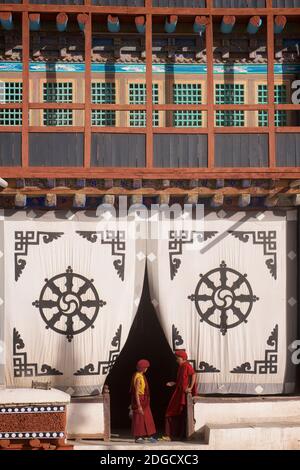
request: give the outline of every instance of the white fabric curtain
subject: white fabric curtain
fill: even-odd
[[[186,349],[189,357],[197,372],[198,393],[226,393],[269,394],[293,391],[295,369],[291,361],[290,343],[297,338],[296,233],[296,212],[237,212],[233,214],[220,211],[207,214],[204,220],[204,227],[199,230],[182,230],[182,221],[175,222],[167,237],[148,241],[148,266],[151,297],[166,336],[172,349]]]
[[[21,212],[6,218],[4,224],[5,274],[5,312],[6,386],[30,387],[32,380],[51,381],[52,385],[67,390],[74,395],[86,394],[101,390],[107,375],[122,350],[138,307],[143,284],[145,264],[145,242],[129,235],[128,226],[120,220],[113,222],[80,213],[57,217],[53,212],[32,219]]]

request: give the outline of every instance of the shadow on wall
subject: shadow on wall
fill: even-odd
[[[173,380],[176,378],[177,366],[175,359],[163,332],[150,299],[147,273],[144,282],[143,291],[139,308],[131,329],[126,343],[117,361],[107,379],[106,384],[110,387],[111,401],[111,424],[112,432],[121,429],[130,429],[131,422],[128,416],[128,407],[130,403],[130,396],[129,392],[132,374],[134,373],[136,362],[142,358],[150,360],[151,366],[147,373],[147,378],[150,386],[151,396],[151,406],[157,428],[162,428],[164,424],[164,416],[165,410],[172,392],[165,385],[168,380]]]

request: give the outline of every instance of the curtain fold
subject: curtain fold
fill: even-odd
[[[52,386],[69,391],[73,396],[100,392],[107,375],[117,359],[125,343],[139,304],[143,284],[145,264],[145,240],[136,240],[129,233],[128,225],[121,220],[110,221],[98,218],[88,213],[76,213],[66,218],[61,214],[47,213],[32,219],[21,212],[5,219],[4,226],[5,270],[5,312],[6,386],[31,387],[31,380],[51,381]]]
[[[176,222],[165,238],[148,240],[147,257],[151,297],[171,349],[186,349],[190,360],[197,372],[198,393],[276,394],[293,392],[295,385],[295,366],[292,362],[292,349],[288,347],[297,337],[297,309],[296,212],[273,211],[228,213],[223,211],[206,213],[202,229],[185,230],[181,221]]]

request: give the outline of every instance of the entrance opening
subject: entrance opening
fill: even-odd
[[[140,304],[126,343],[114,366],[109,374],[106,382],[110,389],[111,407],[111,425],[112,433],[121,431],[124,433],[129,431],[131,424],[129,417],[130,394],[129,393],[131,378],[135,370],[136,362],[140,359],[144,358],[150,361],[151,366],[147,372],[147,378],[149,383],[151,396],[151,407],[157,429],[162,431],[164,424],[164,416],[167,404],[172,392],[166,385],[167,381],[176,379],[177,365],[172,351],[165,337],[152,303],[150,296],[147,272],[146,272]]]

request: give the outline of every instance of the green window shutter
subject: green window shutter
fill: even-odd
[[[129,83],[129,104],[146,104],[146,84],[142,83]],[[146,111],[130,111],[129,116],[129,123],[130,127],[146,127]],[[158,84],[152,84],[152,94],[153,104],[159,104],[159,89]],[[159,111],[153,111],[153,126],[158,128],[159,124]]]
[[[73,86],[72,82],[48,82],[43,84],[43,101],[46,103],[73,103]],[[43,124],[47,126],[69,126],[73,124],[73,111],[64,109],[48,109],[43,111]]]
[[[92,103],[99,104],[115,104],[116,100],[116,92],[115,83],[111,82],[94,82],[91,89]],[[92,115],[91,117],[93,126],[112,127],[116,125],[116,112],[112,110],[92,110]]]
[[[195,83],[179,83],[173,85],[173,100],[174,104],[191,104],[196,105],[202,103],[202,91],[201,84]],[[173,127],[202,127],[202,112],[200,111],[179,110],[173,112]]]
[[[244,104],[245,100],[245,92],[243,84],[215,84],[215,100],[216,104]],[[241,127],[245,126],[245,111],[240,111],[231,110],[227,111],[216,111],[216,127],[229,127],[233,126],[237,127]]]
[[[276,104],[285,104],[287,101],[287,89],[285,84],[280,85],[274,85],[274,100]],[[258,85],[258,104],[268,104],[268,99],[267,86],[266,84]],[[283,110],[276,110],[275,113],[275,126],[287,126],[287,112]],[[258,123],[259,127],[264,127],[268,126],[268,112],[263,110],[258,111]]]
[[[22,103],[22,82],[0,82],[0,103]],[[22,109],[0,109],[0,126],[18,126],[22,125]]]

